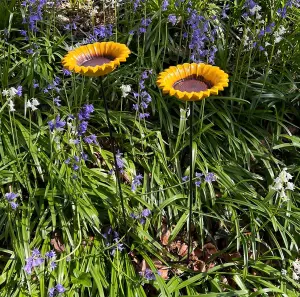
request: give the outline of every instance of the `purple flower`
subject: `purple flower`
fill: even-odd
[[[132,213],[131,212],[129,216],[134,219],[138,219],[139,217],[139,215]]]
[[[266,49],[264,47],[260,45],[259,47],[259,51],[264,51]]]
[[[36,247],[32,252],[32,257],[39,257],[40,256],[40,252]]]
[[[265,32],[270,34],[270,32],[271,34],[275,25],[275,23],[273,22],[267,26],[265,30]]]
[[[287,12],[287,6],[282,7],[284,8],[279,8],[277,11],[278,15],[282,18],[286,18]]]
[[[148,113],[140,113],[139,116],[140,119],[144,119],[149,117],[151,115]]]
[[[66,125],[66,122],[61,120],[60,117],[60,115],[58,115],[55,120],[55,121],[53,120],[48,122],[49,127],[51,132],[55,131],[53,130],[55,129],[59,131],[62,131],[64,126]]]
[[[133,109],[137,111],[139,110],[139,105],[137,104],[133,104]]]
[[[78,117],[78,118],[80,121],[89,119],[90,118],[90,114],[94,112],[94,108],[92,104],[85,104],[81,109],[79,112]]]
[[[119,153],[121,152],[118,150],[116,156],[117,167],[120,169],[123,169],[124,167],[124,160],[123,162],[122,157],[123,153]]]
[[[11,201],[15,199],[19,196],[19,194],[11,192],[12,193],[7,193],[5,194],[5,198],[9,201]]]
[[[228,4],[224,6],[221,13],[222,17],[220,18],[224,19],[228,18],[227,11],[229,9],[229,5]]]
[[[86,153],[82,152],[81,153],[81,157],[85,162],[88,158],[88,155]]]
[[[97,144],[97,139],[96,135],[93,134],[84,138],[84,142],[88,144],[93,144],[91,143]]]
[[[53,250],[50,251],[45,254],[46,257],[50,259],[55,257],[56,255],[55,251]]]
[[[33,83],[33,88],[35,88],[39,87],[39,85],[34,78]]]
[[[141,22],[141,26],[146,27],[148,27],[152,21],[151,18],[144,18],[146,19],[142,19]]]
[[[59,97],[55,97],[53,100],[55,105],[59,107],[60,106],[61,106],[60,102],[62,101],[59,99],[61,97],[57,96]]]
[[[70,162],[70,158],[66,159],[64,162],[65,164],[69,164]]]
[[[40,257],[36,257],[38,258],[33,259],[32,263],[32,267],[37,267],[41,265],[44,261],[44,259]]]
[[[143,178],[144,177],[140,174],[139,174],[135,176],[132,182],[131,188],[132,192],[135,192],[136,188],[141,185],[141,181]]]
[[[214,173],[207,173],[207,175],[205,177],[205,181],[210,183],[214,181],[216,181],[216,177]]]
[[[60,284],[57,284],[55,288],[58,293],[64,293],[65,292],[65,288]]]
[[[17,94],[20,98],[22,95],[22,86],[18,86],[17,89],[16,96]]]
[[[10,201],[10,204],[13,210],[16,210],[19,205],[18,203],[12,201],[11,203]]]
[[[31,55],[34,54],[34,50],[30,48],[31,49],[27,49],[26,52],[26,53]]]
[[[53,271],[57,266],[56,262],[51,262],[50,265],[50,270]]]
[[[80,162],[80,158],[78,156],[74,156],[75,163],[76,162]]]
[[[201,184],[201,180],[199,180],[195,182],[195,184],[198,188]]]
[[[55,287],[51,288],[50,288],[48,292],[49,297],[54,297],[55,291]]]
[[[38,249],[34,249],[30,257],[26,258],[26,265],[24,267],[25,272],[29,274],[33,273],[32,272],[32,268],[34,267],[37,267],[41,265],[44,261],[44,258],[41,257],[40,252]]]
[[[78,135],[81,136],[86,133],[88,125],[88,122],[87,121],[83,121],[79,124],[78,131]]]
[[[25,37],[27,37],[27,31],[23,30],[20,30],[20,34]]]
[[[78,171],[80,167],[78,166],[80,165],[75,164],[73,164],[73,170],[77,171],[77,169]]]
[[[146,28],[142,27],[140,27],[139,30],[140,33],[146,33]]]
[[[172,14],[171,13],[168,17],[168,22],[169,20],[170,24],[171,22],[174,27],[177,22],[177,18],[176,15]]]
[[[151,216],[151,211],[149,209],[145,209],[141,212],[141,216],[145,217],[145,218],[149,216],[150,214]]]
[[[155,280],[156,279],[155,274],[151,271],[152,270],[147,268],[143,274],[143,272],[139,272],[139,274],[149,281],[151,280]]]
[[[70,76],[72,74],[71,71],[70,71],[67,69],[63,68],[62,71],[63,75],[66,76]]]
[[[167,0],[163,0],[162,7],[162,11],[166,11],[169,5],[169,1]]]
[[[140,224],[144,225],[146,221],[145,218],[140,218],[139,220]]]
[[[183,183],[184,182],[188,181],[189,177],[190,176],[185,176],[183,177],[182,178]]]
[[[200,178],[205,174],[202,173],[196,172],[195,174],[196,178]]]
[[[94,27],[93,32],[96,39],[99,38],[101,39],[108,38],[111,36],[112,36],[113,32],[112,33],[113,26],[110,24],[106,26],[102,25],[100,25],[96,27]]]

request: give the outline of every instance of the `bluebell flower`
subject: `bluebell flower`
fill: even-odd
[[[57,266],[56,262],[51,262],[50,265],[50,270],[53,271]]]
[[[56,291],[59,293],[64,293],[65,292],[65,288],[62,286],[64,285],[58,284],[55,286]]]
[[[82,160],[86,161],[88,159],[88,155],[86,153],[82,152],[81,151],[81,156]]]
[[[54,296],[55,292],[55,287],[51,288],[50,288],[48,292],[49,297],[54,297],[55,295]]]
[[[139,217],[139,215],[138,214],[130,213],[130,215],[129,216],[134,219],[138,219]]]
[[[118,149],[116,156],[116,160],[118,169],[123,169],[124,167],[124,160],[123,162],[122,157],[123,153],[121,153]]]
[[[146,221],[146,219],[142,217],[139,219],[140,224],[144,225]]]
[[[5,198],[9,201],[11,201],[15,199],[19,196],[19,194],[11,192],[12,193],[7,193],[5,194]]]
[[[207,175],[205,177],[205,181],[210,183],[214,181],[216,181],[216,177],[214,173],[207,173]]]
[[[162,11],[166,11],[169,5],[169,1],[167,0],[163,0],[162,5]]]
[[[140,174],[136,175],[133,179],[131,187],[132,192],[135,192],[137,187],[141,185],[141,181],[143,178],[144,177]]]
[[[55,97],[53,100],[55,105],[59,107],[61,106],[60,102],[62,101],[59,99],[61,97],[57,96],[59,97]]]
[[[10,205],[14,211],[15,210],[16,210],[19,205],[17,202],[12,201],[11,203],[10,201]]]
[[[282,18],[286,18],[287,12],[287,6],[282,7],[284,8],[279,8],[277,11],[278,15]]]
[[[39,85],[34,78],[33,83],[33,88],[38,88],[39,86]]]
[[[199,180],[195,182],[195,184],[198,188],[201,184],[201,180]]]
[[[67,69],[63,68],[62,72],[64,76],[71,76],[72,72]]]
[[[20,97],[22,96],[22,86],[18,86],[17,89],[16,95]]]
[[[78,168],[80,168],[78,164],[73,164],[73,168],[72,166],[73,170],[75,170],[76,171],[80,169]]]
[[[78,135],[81,136],[86,133],[88,125],[88,122],[87,121],[83,121],[79,124],[78,131]]]
[[[67,158],[64,162],[65,164],[69,164],[70,162],[70,158]]]
[[[142,119],[148,118],[150,115],[149,113],[139,113],[139,118]]]
[[[27,37],[27,31],[25,30],[20,30],[20,34],[25,37]]]
[[[141,213],[142,216],[145,217],[149,217],[147,216],[151,215],[151,211],[148,209],[144,209]]]
[[[75,163],[76,162],[80,162],[80,158],[78,156],[74,156]]]
[[[185,182],[189,180],[189,176],[184,176],[183,178],[182,176],[182,181]]]
[[[171,22],[174,27],[177,22],[177,18],[176,15],[172,14],[171,13],[168,17],[168,22],[169,20],[170,24]]]
[[[90,119],[90,114],[94,112],[94,108],[92,104],[85,104],[80,110],[78,116],[78,118],[80,121]]]
[[[50,259],[56,257],[56,254],[54,250],[50,250],[49,252],[46,252],[45,256]]]
[[[136,111],[140,110],[139,109],[139,105],[137,104],[133,104],[133,107],[132,108]]]
[[[41,255],[40,251],[36,248],[34,249],[33,249],[32,253],[32,257],[39,257]]]
[[[139,274],[149,281],[154,280],[156,279],[155,275],[152,271],[152,270],[147,268],[143,274],[143,272],[139,272]]]
[[[60,119],[60,115],[58,115],[55,120],[55,121],[53,120],[48,122],[49,127],[51,132],[55,131],[53,130],[56,129],[58,131],[62,131],[64,126],[66,125],[66,121],[64,121]]]
[[[26,258],[26,266],[25,264],[24,269],[27,274],[31,274],[32,272],[33,267],[37,267],[41,265],[44,261],[44,258],[42,258],[39,250],[38,249],[34,249],[30,257]]]
[[[84,138],[84,142],[88,144],[93,144],[91,143],[97,144],[97,138],[95,134],[91,134],[93,135],[90,135]]]

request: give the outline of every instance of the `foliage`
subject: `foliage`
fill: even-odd
[[[299,187],[299,60],[299,1],[231,1],[168,1],[152,0],[83,2],[28,0],[24,2],[0,0],[0,42],[0,292],[0,296],[174,296],[299,296],[300,286],[295,266],[299,257],[300,228]],[[219,95],[194,103],[192,158],[195,172],[215,173],[216,182],[202,182],[195,192],[193,211],[193,231],[194,251],[202,254],[188,266],[186,256],[174,248],[173,244],[187,242],[188,203],[190,151],[189,105],[163,95],[156,85],[157,73],[172,65],[199,60],[214,63],[230,75],[230,87]],[[126,219],[124,223],[119,193],[116,189],[116,177],[112,170],[114,162],[99,80],[68,73],[62,70],[61,59],[70,48],[95,40],[111,40],[127,44],[132,53],[127,61],[103,79],[117,149],[122,167],[121,179]],[[95,107],[89,114],[87,132],[80,135],[82,122],[77,114],[86,112],[86,104]],[[151,97],[148,108],[135,110],[133,104],[139,104],[143,90]],[[121,85],[131,85],[131,91],[123,93]],[[51,250],[55,251],[56,257],[45,256]],[[15,193],[14,198],[7,198],[9,193]]]

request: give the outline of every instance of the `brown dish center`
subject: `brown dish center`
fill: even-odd
[[[96,56],[89,60],[82,62],[80,66],[86,66],[84,67],[91,66],[100,66],[107,63],[108,63],[115,59],[113,57],[103,56]]]
[[[210,81],[206,81],[202,76],[196,77],[198,76],[191,76],[184,79],[178,81],[174,83],[173,87],[176,91],[177,90],[184,92],[199,92],[204,91],[210,88],[211,88],[212,84]]]

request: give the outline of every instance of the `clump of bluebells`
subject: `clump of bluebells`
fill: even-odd
[[[191,50],[191,54],[190,59],[194,62],[198,63],[201,62],[206,61],[210,64],[214,64],[215,57],[216,51],[217,53],[217,48],[214,44],[215,39],[217,31],[216,28],[210,30],[210,25],[209,20],[207,20],[202,16],[201,16],[197,10],[190,7],[189,6],[187,10],[190,16],[187,23],[190,28],[191,34],[189,45],[189,49]],[[187,33],[182,36],[187,37]]]
[[[41,254],[40,252],[36,247],[32,252],[30,256],[31,257],[26,258],[26,265],[24,266],[24,270],[27,274],[31,274],[34,268],[37,267],[41,266],[45,261],[45,258],[48,259],[49,263],[49,267],[50,271],[54,270],[57,266],[57,265],[54,261],[56,257],[56,255],[54,251],[52,250],[46,253],[44,258]]]
[[[26,0],[21,3],[21,4],[27,11],[23,18],[23,24],[27,24],[30,30],[34,32],[38,31],[37,23],[43,20],[43,12],[47,5],[49,6],[54,5],[55,1],[54,1],[50,3],[49,1],[45,0]]]
[[[121,251],[125,249],[124,244],[121,242],[119,234],[110,227],[109,227],[107,231],[101,235],[103,236],[105,240],[106,246],[109,246],[114,245],[111,250],[110,254],[113,256],[114,256],[117,250],[121,252]]]
[[[144,119],[149,117],[150,115],[146,110],[152,100],[150,94],[146,91],[145,86],[145,80],[149,78],[149,76],[154,71],[150,70],[145,70],[142,74],[139,83],[139,92],[133,92],[133,95],[136,100],[137,98],[137,103],[133,104],[133,109],[137,112],[140,119]]]
[[[113,34],[113,26],[110,24],[106,25],[103,25],[95,26],[93,29],[92,33],[90,33],[84,43],[91,43],[96,42],[100,40],[106,39],[112,36]]]
[[[202,183],[204,177],[204,181],[208,183],[212,183],[212,182],[216,181],[216,177],[214,173],[210,172],[209,172],[206,174],[204,174],[200,172],[196,172],[195,175],[195,185],[199,188]],[[189,180],[189,176],[185,176],[181,178],[183,182],[187,182]]]
[[[44,263],[44,259],[41,255],[40,251],[37,248],[33,250],[30,257],[26,258],[26,264],[24,268],[24,269],[27,274],[31,274],[33,269],[33,268],[38,267]]]
[[[137,220],[141,223],[140,224],[144,225],[146,221],[146,218],[150,216],[151,215],[151,211],[149,209],[145,209],[139,213],[131,213],[130,216],[132,218],[135,220]]]

